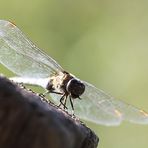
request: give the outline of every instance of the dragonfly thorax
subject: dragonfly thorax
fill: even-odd
[[[69,96],[74,99],[77,98],[83,94],[85,90],[85,85],[79,80],[69,73],[64,71],[64,72],[59,73],[56,75],[51,77],[49,82],[46,88],[46,89],[50,91],[49,92],[53,93],[51,92],[62,93],[64,95]]]

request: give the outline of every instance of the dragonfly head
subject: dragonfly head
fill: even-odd
[[[73,78],[70,80],[69,81],[67,84],[66,89],[69,94],[70,92],[71,97],[73,98],[77,98],[83,94],[85,90],[85,86],[80,80]]]

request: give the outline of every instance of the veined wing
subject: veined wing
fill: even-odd
[[[113,126],[118,125],[124,120],[126,120],[134,123],[143,124],[148,124],[148,114],[142,110],[139,109],[120,100],[118,100],[110,96],[101,90],[98,89],[92,85],[86,82],[83,82],[86,88],[84,94],[81,96],[82,100],[77,99],[75,100],[74,101],[74,109],[75,115],[82,119],[96,123],[96,124],[100,124],[109,126]],[[51,98],[56,102],[59,100],[55,98],[58,95],[53,95],[55,96]],[[71,109],[70,103],[67,103],[68,110],[69,109]]]
[[[119,124],[122,120],[126,120],[134,123],[143,124],[148,124],[148,114],[142,110],[139,109],[120,100],[118,100],[110,96],[101,90],[98,89],[92,85],[86,82],[84,82],[86,89],[83,95],[81,96],[83,100],[81,101],[80,99],[79,103],[75,101],[76,103],[75,105],[76,109],[76,113],[78,116],[83,118],[87,120],[93,121],[96,123],[107,125],[114,125]],[[87,105],[86,103],[87,101]]]
[[[23,77],[36,77],[43,78],[47,77],[51,74],[63,70],[61,66],[54,60],[46,54],[44,53],[29,40],[19,29],[15,25],[8,21],[0,20],[0,62],[10,70],[16,74]]]

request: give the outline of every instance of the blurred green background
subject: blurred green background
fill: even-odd
[[[89,82],[118,98],[148,111],[148,0],[124,0],[126,1],[118,0],[74,0],[76,1],[68,0],[19,0],[10,1],[6,0],[4,1],[0,1],[0,19],[4,19],[9,20],[17,24],[26,35],[42,49],[46,50],[49,55],[55,59],[67,70],[80,78]],[[85,122],[100,138],[99,148],[144,148],[148,146],[148,125],[137,125],[126,122],[117,127],[107,127],[93,124],[85,121]],[[4,67],[0,66],[0,72],[8,76],[12,75]]]

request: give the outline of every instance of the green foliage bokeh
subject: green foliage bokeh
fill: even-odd
[[[148,82],[147,78],[148,74],[148,26],[148,1],[144,0],[133,0],[127,1],[107,0],[103,1],[93,0],[74,0],[76,1],[68,0],[31,0],[33,1],[25,0],[16,0],[10,1],[6,0],[4,1],[0,1],[0,19],[9,20],[13,22],[37,45],[55,59],[68,71],[78,76],[78,77],[91,83],[116,97],[136,106],[143,108],[148,111]],[[87,125],[93,129],[100,138],[99,147],[106,148],[144,148],[148,146],[147,136],[148,138],[148,126],[136,125],[125,122],[118,127],[107,127],[85,122]],[[13,75],[0,65],[0,73],[4,73],[7,77]]]

